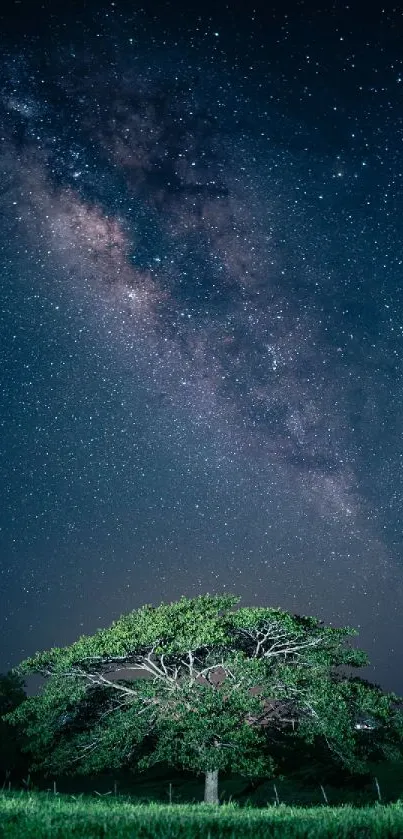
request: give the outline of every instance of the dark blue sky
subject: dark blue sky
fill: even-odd
[[[0,105],[1,359],[1,668],[6,669],[37,649],[67,643],[139,605],[210,591],[240,593],[245,604],[274,605],[356,626],[376,668],[369,675],[391,688],[403,690],[400,655],[402,631],[402,347],[403,61],[401,55],[402,13],[374,4],[367,8],[305,4],[250,9],[206,3],[192,13],[176,4],[70,3],[61,9],[50,1],[35,10],[24,0],[3,11]]]

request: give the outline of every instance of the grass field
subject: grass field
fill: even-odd
[[[99,799],[40,793],[6,793],[0,794],[0,837],[6,839],[63,839],[69,837],[110,837],[116,839],[212,839],[300,839],[401,839],[403,835],[403,804],[357,808],[351,807],[291,807],[284,805],[259,809],[246,807],[241,808],[228,804],[216,808],[202,805],[190,805],[134,804],[125,798]]]

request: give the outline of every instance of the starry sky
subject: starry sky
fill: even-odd
[[[0,671],[39,649],[66,644],[138,606],[209,592],[237,592],[245,605],[271,605],[357,627],[374,666],[365,674],[389,689],[403,691],[401,648],[403,633],[402,433],[403,361],[403,99],[402,12],[380,4],[246,3],[203,2],[191,12],[179,3],[67,2],[8,1],[0,15],[0,167],[1,343],[0,412]]]

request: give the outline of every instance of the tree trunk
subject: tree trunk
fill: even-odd
[[[212,771],[207,771],[205,774],[205,781],[204,804],[219,804],[218,791],[218,770],[214,770]]]

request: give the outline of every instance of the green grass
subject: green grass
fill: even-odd
[[[282,805],[278,807],[256,808],[240,808],[230,804],[212,807],[199,804],[193,805],[134,804],[125,798],[99,799],[42,793],[0,793],[0,839],[63,839],[69,837],[108,837],[114,839],[185,839],[257,839],[358,839],[400,839],[403,835],[403,804],[357,808],[349,806],[305,808]]]

